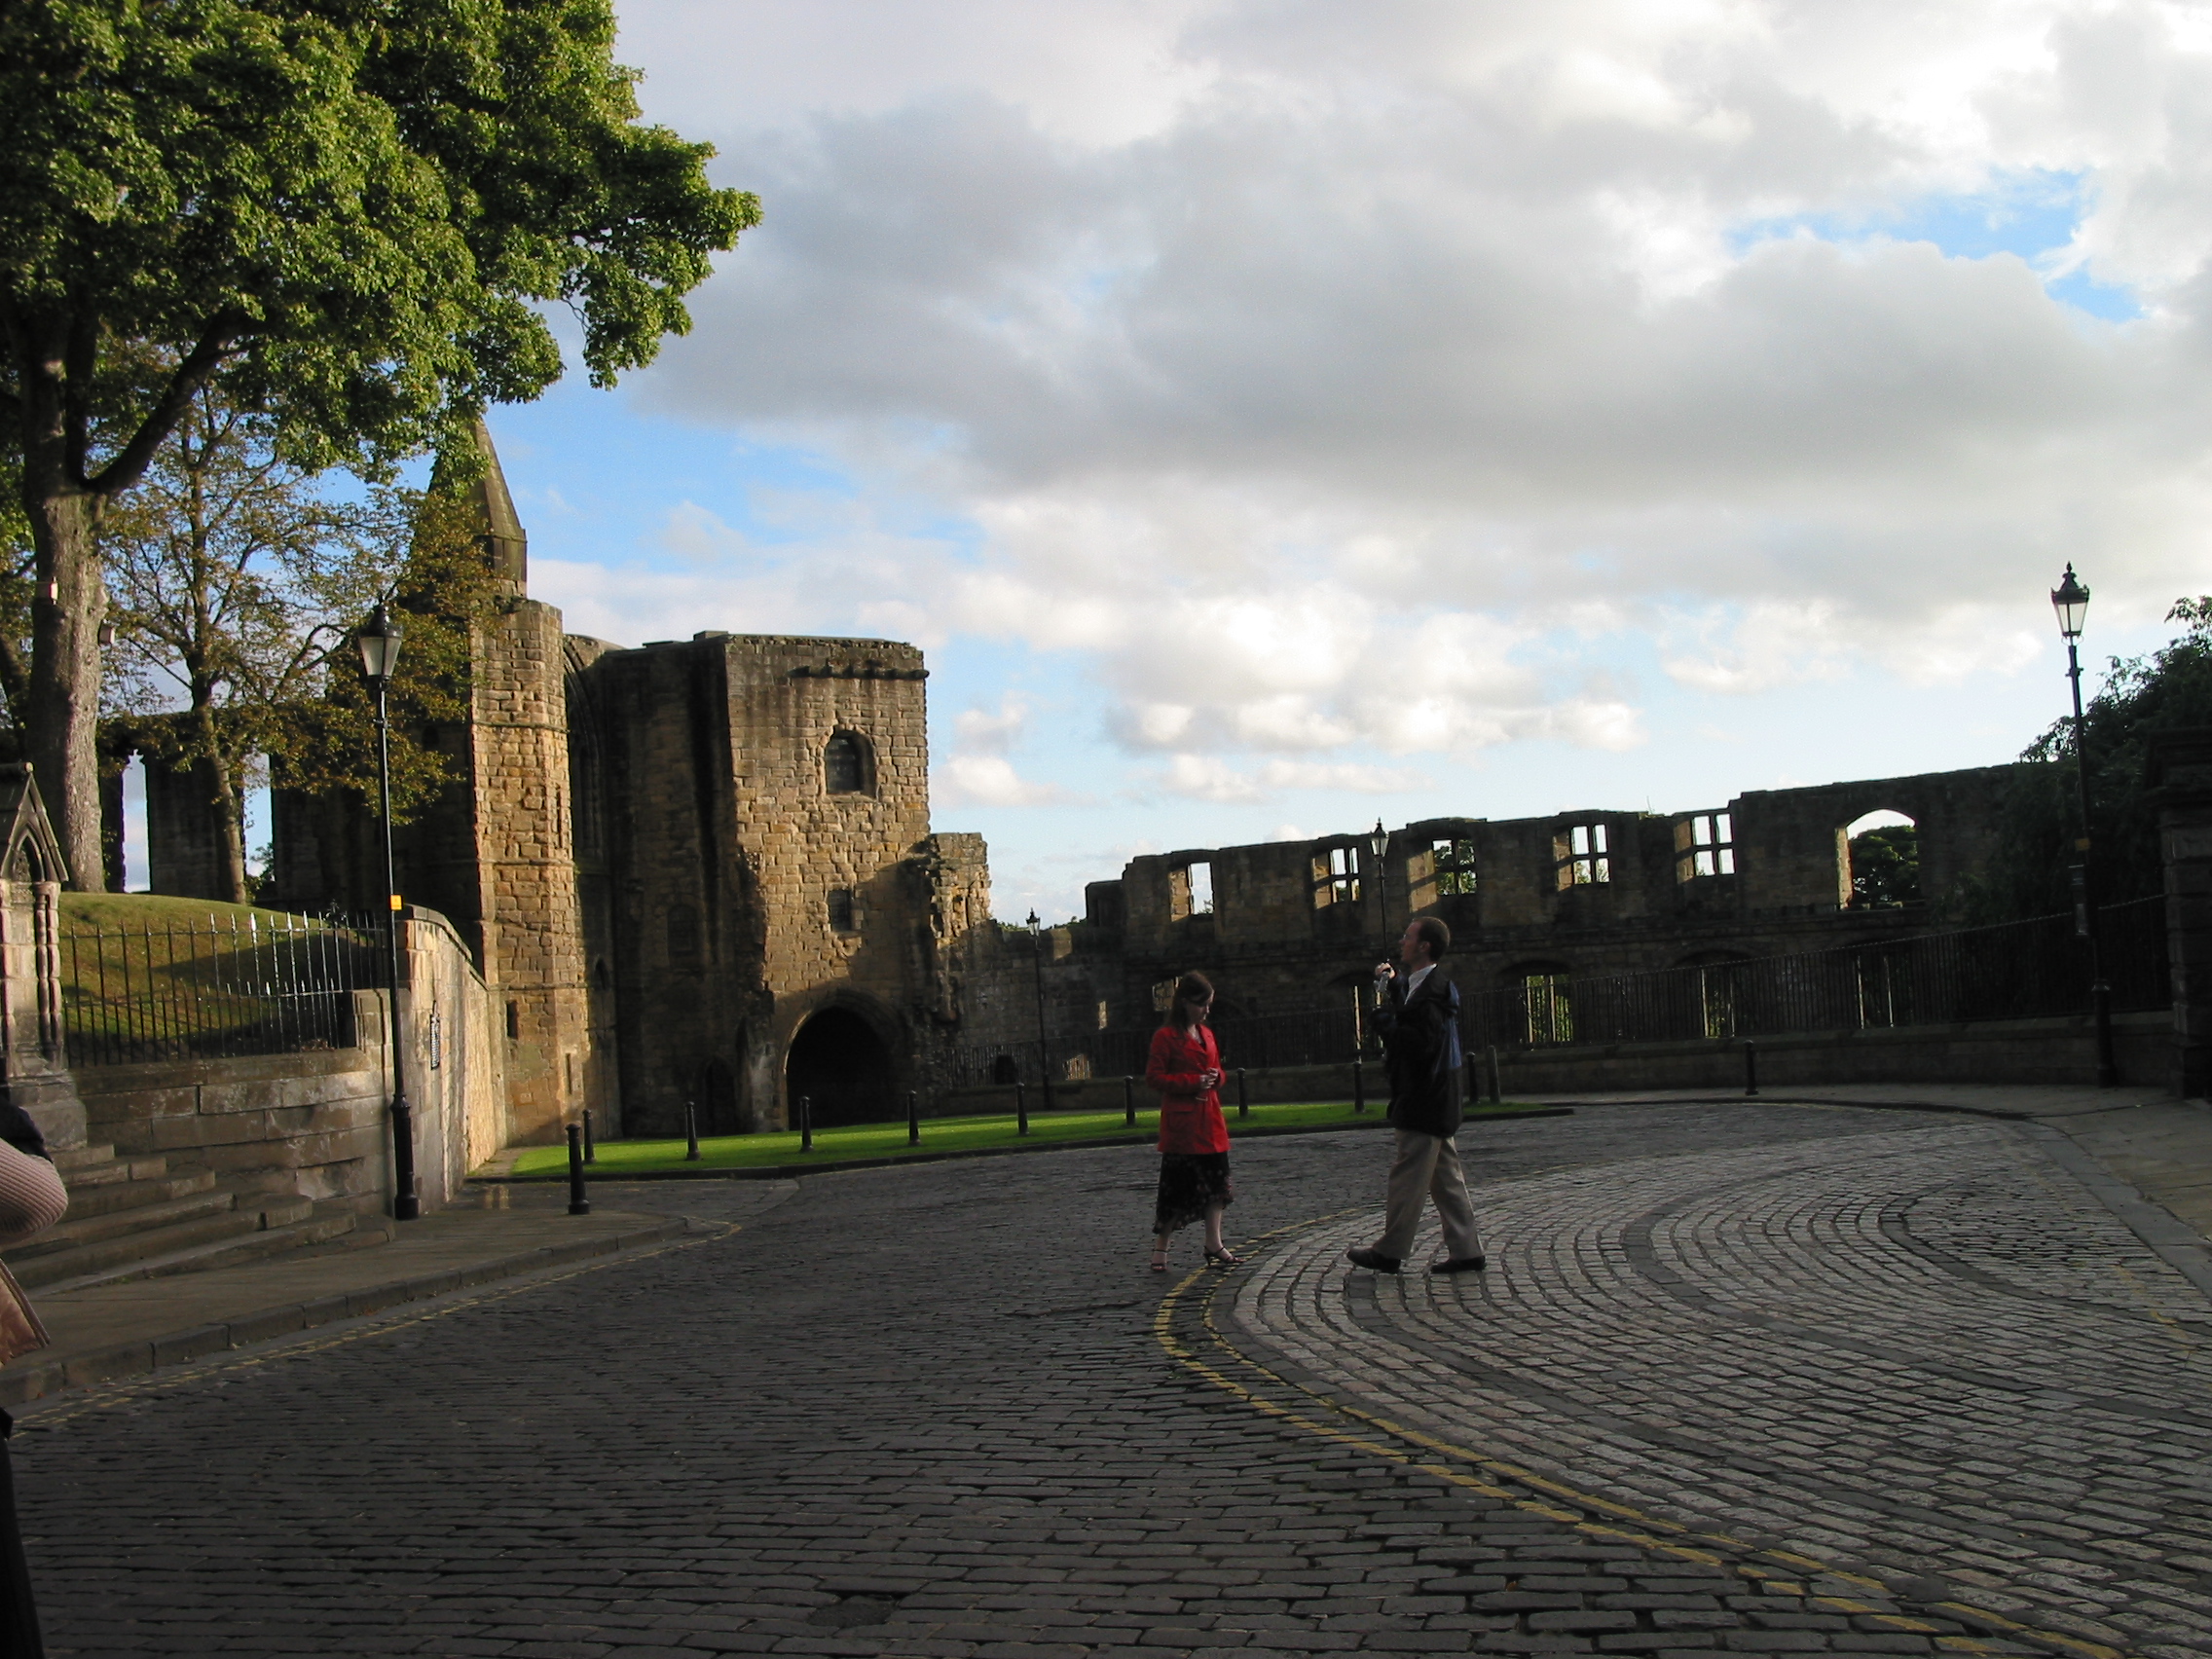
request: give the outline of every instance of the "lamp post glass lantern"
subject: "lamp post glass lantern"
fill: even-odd
[[[2062,639],[2066,645],[2071,694],[2080,835],[2074,844],[2078,859],[2069,873],[2077,901],[2080,931],[2087,943],[2090,964],[2092,1014],[2095,1032],[2097,1083],[2108,1088],[2119,1082],[2111,1022],[2110,988],[2102,971],[2099,916],[2087,863],[2091,845],[2089,791],[2086,768],[2085,730],[2078,643],[2083,631],[2090,593],[2068,563],[2060,584],[2049,595]]]
[[[381,811],[385,860],[388,959],[387,997],[391,1076],[390,1117],[393,1140],[394,1220],[412,1220],[420,1217],[410,1108],[405,1088],[403,1062],[403,1030],[398,1000],[401,978],[400,896],[397,890],[391,802],[387,702],[388,684],[396,667],[403,632],[380,603],[355,636],[365,680],[375,693]]]

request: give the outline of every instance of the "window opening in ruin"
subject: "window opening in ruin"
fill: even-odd
[[[1431,841],[1430,858],[1436,894],[1439,898],[1458,895],[1473,895],[1477,890],[1477,861],[1475,844],[1471,841],[1440,839]]]
[[[1558,888],[1563,891],[1575,886],[1610,883],[1607,826],[1599,823],[1566,828],[1554,833],[1554,852]]]
[[[1919,830],[1911,818],[1890,809],[1865,814],[1845,827],[1838,836],[1838,902],[1851,908],[1888,908],[1921,902]]]
[[[824,750],[824,769],[826,792],[832,794],[868,793],[869,786],[866,750],[864,740],[854,733],[838,732],[830,739]]]
[[[1316,853],[1311,860],[1312,903],[1315,909],[1357,903],[1360,897],[1359,866],[1357,848],[1351,844],[1328,848]]]
[[[1731,815],[1726,813],[1693,815],[1677,821],[1675,830],[1677,882],[1686,882],[1700,876],[1735,874],[1735,854],[1733,846]]]
[[[1109,1028],[1109,1003],[1102,999],[1096,1003],[1096,1028],[1102,1031]]]
[[[1214,906],[1210,861],[1195,861],[1170,873],[1170,899],[1171,920],[1192,915],[1212,913]]]
[[[1522,974],[1520,977],[1526,1022],[1527,1040],[1531,1046],[1560,1045],[1573,1043],[1574,1027],[1568,976],[1564,973],[1546,970]]]
[[[507,1038],[511,1041],[520,1041],[520,1010],[518,1002],[509,1000],[505,1006],[505,1021]]]
[[[121,867],[125,892],[150,892],[150,867],[146,798],[146,768],[143,759],[134,753],[126,757],[122,775],[122,806],[121,846],[117,862]]]
[[[857,932],[854,892],[848,889],[835,889],[829,892],[827,900],[828,920],[832,931],[842,934]]]

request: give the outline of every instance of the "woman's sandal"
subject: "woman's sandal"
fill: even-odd
[[[1150,1272],[1163,1273],[1167,1271],[1167,1252],[1165,1247],[1154,1249],[1151,1254]]]
[[[1208,1261],[1224,1268],[1233,1268],[1243,1264],[1243,1258],[1227,1249],[1219,1251],[1207,1248],[1204,1253]]]

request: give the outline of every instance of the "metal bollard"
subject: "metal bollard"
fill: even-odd
[[[1250,1109],[1248,1100],[1245,1068],[1239,1067],[1235,1069],[1237,1110],[1239,1118],[1248,1118]]]
[[[1125,1075],[1123,1080],[1124,1102],[1124,1117],[1125,1126],[1134,1127],[1136,1124],[1136,1108],[1133,1091],[1134,1079]]]
[[[918,1099],[918,1091],[909,1090],[907,1107],[907,1124],[909,1145],[919,1145],[921,1137]]]
[[[1366,1110],[1366,1099],[1364,1080],[1364,1067],[1362,1058],[1355,1057],[1352,1063],[1353,1094],[1353,1110],[1355,1114],[1364,1114]]]
[[[701,1155],[697,1130],[695,1105],[692,1101],[685,1101],[684,1119],[686,1145],[685,1161],[698,1161]]]
[[[1026,1104],[1025,1085],[1017,1080],[1014,1086],[1015,1097],[1017,1135],[1026,1136],[1029,1132],[1029,1122]]]
[[[579,1124],[570,1124],[566,1129],[569,1155],[570,1200],[567,1213],[573,1216],[590,1214],[591,1206],[586,1194],[581,1130]]]
[[[811,1121],[811,1097],[806,1095],[801,1095],[798,1102],[801,1137],[800,1151],[804,1153],[813,1151],[813,1130]]]
[[[591,1110],[587,1107],[581,1115],[583,1159],[586,1163],[596,1162],[596,1153]]]
[[[1470,1104],[1482,1098],[1477,1058],[1473,1051],[1466,1051],[1463,1056],[1461,1079],[1464,1099]]]
[[[1502,1103],[1502,1088],[1500,1058],[1495,1045],[1486,1045],[1486,1052],[1489,1076],[1489,1098],[1492,1103]]]
[[[1746,1084],[1745,1092],[1746,1097],[1755,1097],[1760,1093],[1757,1086],[1755,1043],[1748,1039],[1744,1044],[1745,1075]]]

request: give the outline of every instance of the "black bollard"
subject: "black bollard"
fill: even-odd
[[[586,1193],[582,1145],[582,1130],[578,1124],[571,1124],[566,1129],[569,1153],[570,1200],[567,1212],[572,1216],[590,1214],[591,1208]]]
[[[1366,1108],[1363,1060],[1356,1057],[1352,1062],[1353,1095],[1353,1110],[1355,1114],[1365,1114]]]
[[[1745,1075],[1745,1096],[1753,1098],[1760,1093],[1757,1085],[1755,1044],[1748,1039],[1744,1044]]]
[[[1134,1127],[1136,1124],[1136,1108],[1133,1091],[1134,1079],[1125,1075],[1123,1081],[1124,1101],[1124,1117],[1125,1126]]]
[[[811,1098],[807,1095],[800,1095],[798,1103],[801,1138],[800,1151],[804,1153],[813,1151],[813,1130],[811,1121]]]
[[[909,1145],[919,1145],[921,1137],[918,1099],[918,1091],[909,1090],[907,1107],[907,1122]]]
[[[1481,1098],[1480,1081],[1477,1068],[1477,1058],[1472,1051],[1466,1051],[1463,1056],[1461,1081],[1464,1092],[1464,1099],[1471,1104]]]
[[[1015,1097],[1017,1135],[1026,1136],[1029,1132],[1029,1122],[1026,1104],[1025,1085],[1017,1080],[1014,1086]]]
[[[1500,1058],[1495,1045],[1487,1045],[1486,1051],[1489,1079],[1489,1098],[1492,1103],[1502,1103],[1502,1088]]]
[[[1248,1118],[1250,1109],[1248,1099],[1245,1068],[1240,1067],[1235,1069],[1237,1108],[1239,1118]]]
[[[586,1163],[596,1162],[596,1157],[593,1119],[590,1109],[586,1107],[581,1116],[582,1130],[583,1159]]]
[[[685,1161],[698,1161],[701,1157],[696,1123],[695,1103],[685,1101],[684,1119],[686,1145]]]

